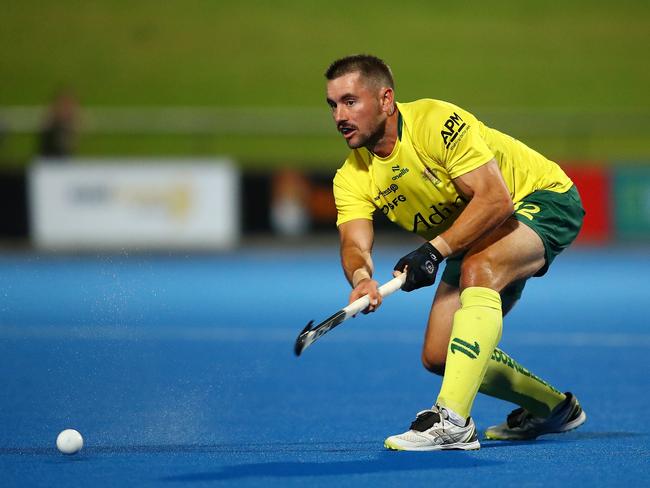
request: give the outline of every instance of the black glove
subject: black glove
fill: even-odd
[[[408,267],[406,280],[401,289],[408,292],[425,286],[429,286],[434,283],[439,265],[444,259],[442,255],[429,241],[422,245],[422,246],[403,257],[398,261],[394,268],[395,270],[403,272],[405,267]]]

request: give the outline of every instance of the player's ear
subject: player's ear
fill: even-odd
[[[395,108],[394,93],[393,89],[385,86],[382,90],[381,98],[382,110],[390,116],[395,112]]]

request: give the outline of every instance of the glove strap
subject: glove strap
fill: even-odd
[[[441,263],[444,259],[444,257],[437,248],[430,243],[431,242],[427,242],[420,247],[424,252],[430,256],[433,261],[437,264]]]

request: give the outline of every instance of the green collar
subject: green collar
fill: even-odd
[[[398,138],[401,142],[402,136],[403,120],[401,112],[398,111]]]

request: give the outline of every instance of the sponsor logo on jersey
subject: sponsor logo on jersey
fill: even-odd
[[[381,209],[384,214],[384,215],[388,215],[389,211],[394,209],[398,206],[400,202],[406,202],[406,198],[405,196],[400,194],[398,196],[387,202],[387,204],[382,206]]]
[[[442,182],[440,178],[439,179],[435,172],[428,167],[425,166],[422,175],[423,180],[428,181],[436,185],[440,184]]]
[[[458,196],[455,201],[449,204],[441,203],[428,207],[433,211],[426,216],[419,212],[414,215],[412,232],[416,233],[420,230],[419,227],[422,226],[427,230],[445,223],[448,219],[456,216],[458,212],[458,209],[462,209],[467,202],[463,197]]]
[[[387,197],[389,197],[392,193],[396,193],[399,188],[398,185],[393,183],[389,187],[384,190],[380,190],[376,197],[374,197],[375,202],[380,200],[382,196]]]
[[[441,135],[446,148],[449,149],[457,144],[456,140],[461,133],[465,129],[469,127],[455,111],[446,121],[442,130],[441,131]]]

